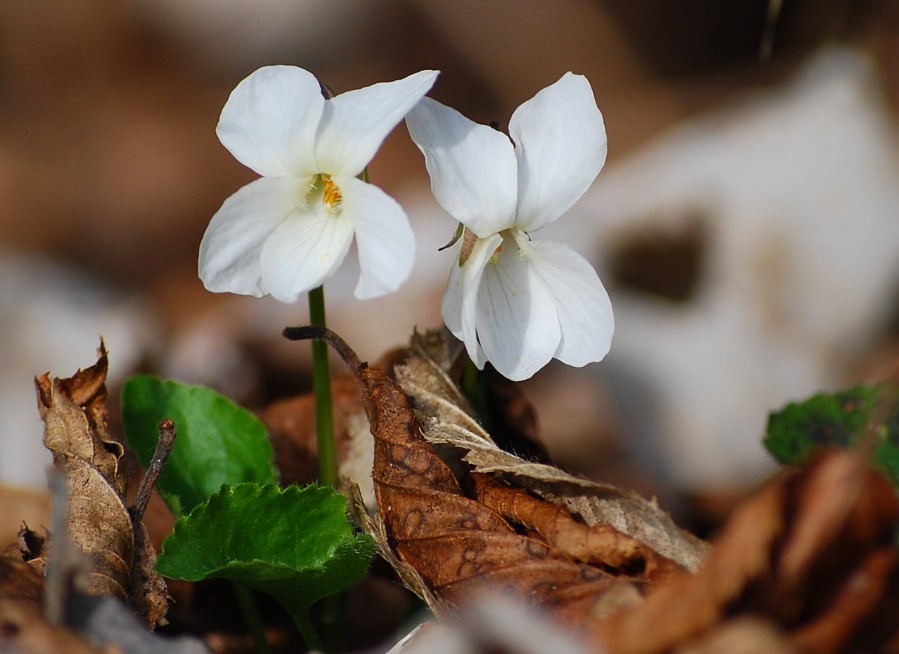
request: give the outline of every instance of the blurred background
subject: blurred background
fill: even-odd
[[[895,132],[899,106],[899,5],[891,0],[627,0],[384,0],[119,0],[33,0],[0,3],[0,485],[41,491],[49,458],[43,450],[32,379],[49,370],[61,377],[93,363],[100,335],[110,347],[112,398],[122,380],[137,369],[215,387],[253,408],[308,387],[306,348],[281,342],[281,328],[306,321],[306,306],[206,293],[196,275],[197,248],[208,221],[225,198],[255,177],[218,144],[213,128],[231,89],[258,66],[277,63],[303,66],[338,92],[432,68],[443,71],[431,95],[479,122],[497,121],[504,129],[514,108],[569,70],[588,76],[607,125],[610,158],[595,184],[570,213],[534,237],[567,242],[596,264],[616,309],[616,335],[607,361],[576,370],[553,364],[526,383],[547,446],[558,462],[578,472],[657,495],[676,512],[697,501],[710,511],[764,478],[774,467],[760,445],[767,412],[813,392],[895,374],[899,266],[899,170]],[[368,360],[406,342],[412,330],[439,326],[439,303],[453,254],[436,252],[456,226],[434,203],[421,157],[401,125],[388,139],[370,169],[372,180],[404,204],[418,238],[418,260],[412,277],[396,296],[363,303],[353,299],[354,254],[327,286],[331,324]]]

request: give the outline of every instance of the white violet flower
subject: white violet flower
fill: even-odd
[[[559,218],[584,194],[603,166],[608,149],[603,120],[585,77],[569,73],[517,108],[509,122],[510,137],[490,127],[474,123],[450,108],[425,97],[405,118],[411,137],[425,156],[433,193],[439,205],[462,224],[462,247],[442,302],[442,315],[449,330],[464,342],[469,356],[480,369],[489,360],[502,375],[515,381],[529,378],[553,358],[576,367],[603,359],[609,349],[614,327],[611,300],[590,263],[564,244],[532,240],[530,234]]]
[[[399,204],[379,189],[357,178],[374,156],[386,136],[431,87],[438,73],[426,70],[397,81],[377,84],[325,100],[318,81],[310,72],[293,66],[270,66],[255,71],[234,89],[223,109],[216,131],[221,142],[239,161],[262,176],[228,198],[210,222],[199,249],[199,275],[208,290],[260,296],[270,294],[282,302],[294,302],[302,294],[322,284],[342,262],[356,236],[361,272],[354,294],[362,300],[394,291],[408,278],[414,258],[414,238],[406,216]]]

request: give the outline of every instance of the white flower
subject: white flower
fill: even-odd
[[[582,257],[563,244],[531,240],[530,233],[556,220],[583,195],[603,166],[608,151],[604,123],[586,78],[569,73],[515,110],[508,125],[511,139],[497,130],[474,123],[452,109],[425,97],[405,118],[411,137],[425,156],[435,200],[464,226],[462,249],[457,263],[453,266],[441,309],[446,326],[465,343],[469,356],[480,369],[489,360],[502,375],[515,381],[529,378],[554,357],[574,367],[601,360],[609,350],[614,324],[610,300],[593,267]]]
[[[403,209],[380,189],[357,179],[390,131],[433,85],[437,71],[422,71],[398,81],[377,84],[325,100],[315,76],[299,67],[273,66],[256,70],[235,88],[224,107],[216,131],[221,143],[242,163],[262,176],[228,198],[211,220],[199,249],[199,275],[208,290],[259,296],[269,294],[283,302],[295,302],[299,295],[320,285],[342,262],[356,234],[361,271],[355,294],[361,300],[394,291],[409,275],[414,257],[414,238]]]

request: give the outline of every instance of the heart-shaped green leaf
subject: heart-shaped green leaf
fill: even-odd
[[[860,436],[871,428],[877,436],[872,460],[899,486],[899,408],[894,390],[884,385],[867,386],[859,385],[846,391],[832,394],[818,394],[800,403],[791,403],[778,412],[770,414],[764,443],[770,453],[782,463],[797,464],[805,460],[814,449],[824,446],[847,448],[856,445]]]
[[[304,616],[312,604],[323,597],[340,592],[353,585],[365,574],[374,551],[373,541],[368,535],[355,533],[346,516],[346,499],[328,487],[315,486],[279,488],[273,485],[242,484],[237,486],[225,486],[189,514],[176,522],[173,534],[168,537],[157,560],[157,569],[164,576],[189,582],[210,578],[224,578],[273,596],[295,617]]]
[[[252,413],[237,406],[227,398],[205,387],[185,385],[140,374],[125,382],[121,395],[123,424],[129,446],[136,452],[142,464],[147,466],[153,454],[158,437],[158,424],[166,418],[174,421],[177,435],[175,445],[164,470],[157,483],[157,487],[177,516],[188,513],[196,506],[205,501],[224,484],[235,485],[246,481],[264,484],[278,482],[278,473],[273,464],[273,451],[264,426]]]

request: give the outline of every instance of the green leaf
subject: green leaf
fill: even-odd
[[[174,447],[164,470],[157,483],[157,487],[176,515],[183,515],[206,500],[224,484],[236,485],[243,482],[276,483],[279,475],[273,464],[273,451],[264,426],[252,413],[237,406],[225,397],[207,388],[196,386],[189,386],[144,375],[131,377],[124,385],[121,396],[123,424],[129,446],[136,452],[142,464],[147,466],[153,454],[158,438],[158,423],[167,418],[174,420],[177,434]]]
[[[872,460],[893,480],[894,484],[899,485],[899,405],[893,389],[885,385],[866,386],[858,385],[848,390],[833,394],[818,394],[800,403],[790,403],[780,411],[770,414],[764,443],[768,450],[778,461],[788,464],[800,464],[817,448],[827,446],[845,448],[854,447],[865,430],[875,420],[882,423],[877,429],[877,441]]]
[[[346,516],[346,499],[329,487],[316,486],[279,488],[273,485],[242,484],[237,486],[226,486],[177,522],[172,535],[167,538],[157,560],[157,569],[163,576],[192,582],[214,577],[231,580],[275,597],[297,620],[304,616],[312,604],[323,597],[340,592],[355,584],[365,574],[374,551],[373,541],[368,535],[355,533]]]

